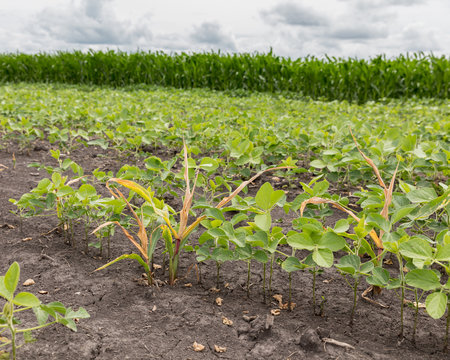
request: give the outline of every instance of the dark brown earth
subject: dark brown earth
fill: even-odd
[[[36,285],[19,290],[36,293],[42,302],[59,301],[76,309],[82,305],[90,314],[92,318],[79,320],[78,332],[73,332],[61,325],[50,326],[35,333],[36,343],[26,345],[19,350],[18,359],[272,359],[448,359],[449,355],[441,352],[445,326],[444,319],[433,320],[421,309],[415,345],[412,341],[413,310],[406,307],[405,322],[405,340],[398,342],[400,312],[399,301],[394,292],[383,291],[377,300],[390,307],[382,308],[367,302],[359,297],[354,326],[349,326],[352,291],[334,269],[328,269],[318,277],[317,299],[325,300],[321,317],[313,314],[311,301],[312,275],[307,272],[293,272],[293,300],[297,305],[293,311],[282,310],[278,316],[271,316],[271,310],[278,309],[278,302],[272,297],[264,304],[261,288],[262,280],[261,264],[253,264],[251,298],[246,297],[247,266],[242,263],[224,263],[221,273],[222,284],[219,292],[214,291],[216,270],[215,263],[209,262],[201,265],[202,283],[198,284],[195,270],[186,271],[196,261],[193,254],[183,254],[178,280],[174,286],[161,284],[159,288],[143,285],[141,280],[142,269],[136,262],[122,261],[102,271],[92,273],[108,259],[99,259],[94,248],[87,254],[66,244],[58,231],[49,232],[58,225],[55,217],[37,217],[24,220],[22,233],[18,217],[10,212],[14,207],[8,200],[31,190],[47,173],[26,166],[35,161],[55,166],[55,160],[49,156],[50,144],[42,143],[29,153],[18,153],[16,146],[3,143],[5,147],[0,152],[0,163],[8,167],[0,172],[0,274],[4,274],[13,261],[18,261],[21,267],[21,283],[31,277]],[[115,171],[124,163],[133,164],[134,158],[118,161],[115,153],[83,148],[70,153],[70,158],[82,165],[87,173],[98,167]],[[288,295],[288,275],[277,266],[274,275],[273,294],[281,294],[285,302]],[[112,241],[111,258],[135,251],[131,245],[118,230]],[[288,228],[292,220],[280,212],[281,226]],[[353,348],[329,344],[326,339],[335,339]],[[155,276],[164,282],[169,275],[158,270]],[[193,348],[194,341],[205,346],[203,351],[195,352]],[[364,280],[358,290],[359,295],[368,287]],[[223,353],[215,352],[215,346],[227,348]],[[161,264],[161,251],[157,251],[156,263]],[[300,190],[295,188],[288,197],[293,198]],[[15,152],[16,164],[13,169],[12,152]],[[224,300],[220,307],[216,302],[218,296]],[[395,272],[395,263],[386,267]],[[224,318],[233,321],[230,325],[224,324]],[[38,295],[38,291],[48,291],[48,294]],[[96,156],[99,151],[107,157]]]

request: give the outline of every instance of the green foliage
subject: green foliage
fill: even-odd
[[[412,97],[429,98],[449,98],[449,81],[450,67],[448,57],[416,54],[401,55],[393,59],[387,59],[384,55],[368,60],[352,58],[347,59],[331,57],[321,59],[311,56],[301,59],[293,59],[277,56],[271,52],[264,54],[223,54],[219,52],[189,54],[185,53],[168,54],[161,52],[143,52],[129,53],[112,51],[58,52],[54,54],[1,54],[0,59],[0,82],[47,82],[72,84],[105,85],[117,87],[141,84],[165,86],[180,88],[197,88],[204,87],[215,90],[225,90],[235,94],[240,90],[270,92],[291,92],[316,99],[343,100],[363,102],[385,98],[408,98]],[[413,148],[416,138],[411,136],[406,138],[402,146],[407,150]]]
[[[76,311],[65,307],[61,302],[54,302],[44,305],[40,301],[36,296],[28,292],[22,292],[15,294],[18,284],[20,276],[20,265],[15,261],[9,268],[4,276],[0,276],[0,296],[6,301],[0,314],[0,333],[4,333],[5,330],[9,330],[10,339],[2,336],[2,343],[0,347],[9,346],[11,347],[10,359],[16,360],[16,351],[23,345],[35,341],[31,335],[32,331],[51,325],[55,323],[59,323],[75,331],[77,330],[75,319],[87,318],[90,316],[85,309],[81,307]],[[23,327],[18,327],[20,321],[16,318],[15,314],[22,311],[32,309],[36,317],[38,324],[37,326]],[[21,345],[17,337],[19,334],[23,334],[23,341]]]

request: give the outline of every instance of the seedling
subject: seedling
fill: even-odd
[[[74,331],[77,331],[75,320],[90,317],[85,309],[80,307],[78,311],[73,311],[70,307],[66,308],[59,302],[53,302],[46,305],[42,304],[36,296],[28,292],[22,292],[15,294],[18,284],[20,276],[20,268],[18,263],[14,262],[9,268],[5,275],[0,277],[0,297],[4,298],[6,301],[0,314],[0,332],[2,341],[1,347],[11,346],[10,358],[14,360],[16,359],[18,349],[25,344],[35,341],[30,332],[57,323],[64,325]],[[23,327],[18,327],[20,322],[15,315],[19,312],[24,311],[32,309],[36,317],[38,324],[37,326]],[[23,334],[23,342],[19,342],[18,335]],[[3,335],[8,329],[10,337],[8,338]],[[49,316],[54,319],[49,321]]]
[[[211,216],[214,217],[216,212],[229,202],[237,195],[241,192],[243,188],[266,172],[286,168],[282,167],[272,168],[260,171],[249,180],[242,182],[231,194],[220,201],[215,207],[211,207],[212,211],[206,211],[203,215],[199,216],[188,226],[188,219],[194,197],[197,178],[198,176],[198,169],[196,174],[192,189],[190,185],[190,169],[187,146],[184,143],[184,178],[186,186],[182,209],[179,213],[179,223],[175,222],[169,211],[173,213],[172,209],[165,205],[163,201],[156,198],[151,190],[129,180],[114,178],[108,180],[107,186],[114,197],[124,199],[129,206],[129,208],[139,226],[138,241],[122,226],[117,222],[108,222],[95,229],[94,232],[112,223],[114,223],[120,226],[130,241],[137,247],[143,258],[137,254],[124,255],[97,269],[98,270],[103,269],[117,261],[126,258],[133,258],[143,265],[150,277],[149,261],[153,255],[153,252],[156,246],[155,241],[152,236],[148,241],[147,232],[143,223],[142,218],[137,215],[122,193],[116,187],[113,191],[109,185],[112,182],[116,183],[125,187],[139,195],[151,206],[155,214],[160,218],[163,223],[160,227],[165,243],[166,251],[169,256],[169,283],[174,284],[177,274],[180,253],[186,244],[189,236],[197,227],[202,221]],[[207,167],[208,169],[212,166],[204,162],[202,167]],[[151,253],[147,251],[151,248]]]

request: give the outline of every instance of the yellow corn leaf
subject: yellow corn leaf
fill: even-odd
[[[109,186],[109,182],[115,182],[137,193],[138,194],[151,205],[153,209],[158,216],[162,217],[177,238],[177,233],[171,226],[168,212],[160,209],[155,206],[151,192],[140,185],[134,182],[134,181],[116,178],[112,178],[107,181],[106,186],[110,192],[114,197],[119,198]],[[118,191],[117,189],[114,190]]]
[[[147,247],[143,248],[134,238],[118,221],[109,221],[102,224],[92,231],[92,235],[93,234],[105,227],[109,225],[114,224],[118,225],[123,231],[126,236],[136,247],[139,251],[144,257],[146,262],[148,262]]]
[[[184,238],[183,234],[185,231],[188,220],[189,213],[194,195],[195,189],[196,184],[198,176],[198,171],[194,181],[192,193],[190,189],[189,172],[188,156],[186,144],[184,142],[184,158],[185,166],[184,177],[186,184],[185,196],[184,198],[183,207],[180,213],[180,220],[179,233],[181,238]]]
[[[399,165],[399,162],[398,162],[392,178],[388,188],[384,190],[385,199],[383,208],[380,214],[387,220],[388,220],[388,215],[389,207],[392,201],[392,197],[395,180]],[[381,239],[385,231],[381,230],[380,231],[380,239]]]
[[[132,213],[139,227],[139,229],[137,235],[140,241],[140,246],[141,244],[142,249],[147,249],[148,245],[148,238],[147,233],[145,227],[143,223],[142,214],[140,219],[134,210],[131,205],[122,193],[118,189],[114,189],[119,195],[126,203],[128,207]]]

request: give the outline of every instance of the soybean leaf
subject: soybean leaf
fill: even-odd
[[[271,216],[269,212],[267,212],[263,214],[259,214],[255,216],[255,222],[258,227],[262,230],[265,231],[269,231],[272,224],[272,220]]]
[[[370,285],[378,286],[380,287],[384,286],[388,284],[390,278],[389,273],[387,270],[381,267],[375,267],[372,271],[372,275],[367,277],[366,280]]]
[[[92,185],[88,184],[85,184],[81,185],[77,192],[77,196],[82,200],[90,198],[96,195],[96,190]]]
[[[315,248],[312,254],[312,257],[315,263],[319,266],[323,267],[327,267],[327,268],[332,266],[334,258],[333,253],[330,249],[325,248],[323,249],[319,248]]]
[[[205,210],[205,214],[208,216],[218,220],[225,221],[225,218],[221,210],[216,208],[208,208]]]
[[[7,292],[7,295],[9,295],[9,299],[8,300],[11,298],[15,291],[19,280],[20,274],[20,268],[18,263],[17,262],[13,262],[13,263],[9,268],[4,277],[4,285]]]
[[[268,245],[268,237],[266,232],[262,231],[256,231],[255,233],[247,237],[247,241],[253,246],[260,246],[258,247],[266,248]]]
[[[20,292],[14,297],[13,302],[15,305],[28,307],[32,307],[39,306],[41,302],[40,301],[36,296],[30,293],[26,292]]]
[[[217,160],[207,157],[205,158],[203,158],[198,166],[200,168],[204,170],[209,173],[214,171],[218,168],[219,164],[218,164]]]
[[[253,258],[259,262],[264,263],[266,263],[268,261],[268,257],[266,252],[262,250],[258,250],[253,254]]]
[[[402,255],[415,259],[427,260],[432,258],[432,249],[427,241],[423,239],[419,238],[412,238],[408,241],[400,244],[399,248]]]
[[[353,275],[359,270],[360,266],[360,260],[359,256],[355,255],[346,255],[340,258],[338,265],[337,263],[336,266],[337,268],[342,271],[350,274]]]
[[[425,188],[420,188],[409,191],[411,192],[406,193],[406,197],[413,203],[419,203],[428,202],[436,198],[438,196],[437,195],[433,188],[429,187],[423,187]]]
[[[439,279],[436,273],[429,269],[414,269],[406,274],[405,279],[406,283],[411,286],[422,289],[426,291],[433,290],[441,287]]]
[[[373,263],[370,261],[367,262],[362,264],[359,271],[361,273],[366,274],[372,271],[374,267]]]
[[[366,220],[367,224],[371,225],[375,225],[386,233],[390,231],[390,225],[389,221],[385,219],[382,215],[376,213],[372,213],[370,214],[369,214]]]
[[[74,311],[69,307],[66,312],[65,317],[67,319],[72,319],[89,318],[90,316],[88,312],[82,307],[81,307],[76,311]]]
[[[425,303],[427,312],[432,318],[437,319],[441,318],[444,314],[446,309],[447,301],[447,297],[444,293],[438,292],[434,292],[428,296]]]
[[[216,248],[215,248],[212,253],[212,256],[216,261],[221,262],[229,261],[233,259],[233,252],[229,249],[227,249],[220,247]]]
[[[35,315],[39,325],[42,325],[46,323],[48,318],[49,314],[47,311],[42,308],[42,304],[41,306],[33,307],[32,309]]]
[[[284,270],[290,273],[291,272],[304,269],[306,266],[300,262],[298,258],[292,256],[287,258],[286,259],[281,265],[283,269]]]
[[[274,191],[272,186],[270,183],[266,182],[261,187],[258,191],[255,197],[255,201],[257,206],[264,210],[269,210],[271,207],[271,196]]]
[[[340,233],[346,232],[349,228],[349,224],[347,219],[342,219],[338,221],[337,221],[335,225],[334,230],[335,232]]]
[[[334,252],[335,251],[341,250],[346,244],[346,242],[343,237],[340,236],[331,231],[328,231],[323,235],[319,241],[319,244],[318,244],[320,248],[326,248]]]
[[[310,236],[305,233],[295,233],[287,238],[287,242],[292,248],[299,249],[313,250],[314,249],[316,245],[314,241],[312,240]]]
[[[417,206],[415,205],[410,205],[402,207],[395,211],[391,218],[391,225],[395,224],[397,222],[417,208]]]
[[[446,244],[441,246],[439,244],[437,247],[437,251],[435,257],[436,260],[441,261],[450,261],[450,244]]]

